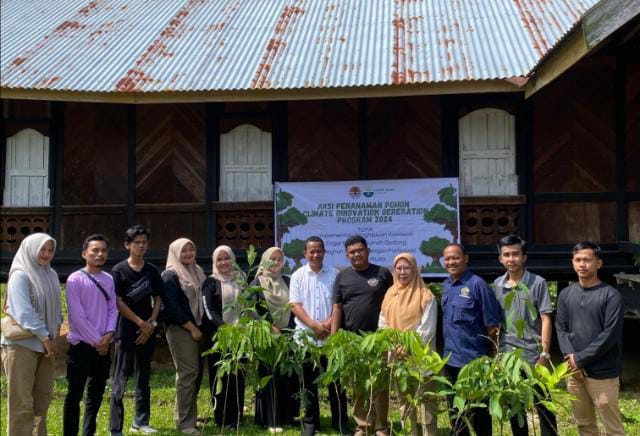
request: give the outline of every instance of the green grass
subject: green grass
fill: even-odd
[[[173,409],[175,392],[174,385],[174,372],[172,368],[155,368],[151,379],[152,391],[152,404],[151,425],[160,430],[160,435],[180,435],[175,429],[173,418]],[[640,391],[621,392],[621,409],[625,419],[625,427],[628,435],[640,435]],[[66,378],[58,377],[55,382],[54,395],[49,411],[48,420],[49,435],[62,435],[62,415],[64,398],[66,391]],[[199,417],[206,419],[203,435],[221,434],[210,419],[213,413],[209,400],[208,390],[204,388],[207,384],[205,379],[198,399]],[[248,390],[245,405],[245,417],[238,433],[229,431],[223,434],[262,435],[266,433],[265,429],[253,425],[253,394]],[[99,415],[97,429],[99,435],[108,435],[109,395],[110,386],[108,385]],[[564,436],[578,436],[569,410],[561,410],[558,416],[560,434]],[[130,381],[125,399],[125,432],[130,426],[133,419],[133,385]],[[331,434],[329,406],[324,402],[321,410],[323,434]],[[438,435],[449,435],[449,430],[446,412],[441,412],[438,418]],[[399,428],[399,418],[397,405],[393,400],[390,407],[390,416],[395,430]],[[0,434],[6,434],[6,411],[0,415]],[[511,435],[507,424],[501,432],[497,422],[494,426],[494,434]],[[4,402],[6,394],[6,381],[0,377],[0,393]],[[291,436],[300,434],[299,428],[287,428],[282,435]]]

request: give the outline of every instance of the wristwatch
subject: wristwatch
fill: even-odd
[[[551,357],[550,353],[544,351],[542,352],[541,352],[539,357],[542,358],[549,360]]]
[[[158,321],[155,320],[151,321],[151,325],[155,328],[157,328],[158,323],[156,322]]]

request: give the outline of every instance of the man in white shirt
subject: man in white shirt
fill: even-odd
[[[305,241],[304,253],[307,263],[293,273],[290,283],[290,300],[295,318],[297,336],[307,331],[311,334],[318,345],[322,345],[325,339],[330,333],[334,283],[337,273],[335,268],[324,266],[323,261],[325,253],[323,240],[316,236],[311,236]],[[317,385],[312,382],[318,377],[320,369],[308,364],[303,367],[304,385],[307,392],[308,400],[303,419],[302,436],[313,436],[320,428],[320,415]],[[332,416],[332,427],[341,434],[349,434],[347,410],[347,400],[344,390],[336,383],[329,387],[329,398]],[[324,357],[320,364],[326,368],[326,361]]]

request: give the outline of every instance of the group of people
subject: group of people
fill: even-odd
[[[150,368],[159,320],[163,324],[176,371],[175,425],[183,434],[199,434],[197,400],[205,364],[208,368],[216,425],[234,427],[242,418],[244,406],[244,381],[241,373],[224,378],[222,392],[215,393],[217,354],[201,355],[212,346],[212,337],[222,325],[237,323],[240,315],[234,304],[243,290],[244,275],[235,265],[235,255],[229,246],[217,246],[212,255],[212,273],[208,278],[196,261],[196,245],[184,237],[170,243],[164,272],[144,260],[150,234],[142,225],[127,229],[124,244],[130,256],[114,266],[110,274],[103,271],[110,247],[107,238],[98,234],[87,237],[81,250],[85,266],[68,277],[66,289],[68,313],[68,389],[64,404],[64,435],[77,435],[80,427],[80,403],[86,390],[82,435],[93,435],[111,364],[110,344],[115,343],[109,422],[111,435],[123,434],[123,398],[127,379],[135,372],[135,415],[131,431],[155,433],[150,424]],[[289,280],[283,275],[284,253],[277,246],[265,250],[253,284],[262,288],[255,298],[264,300],[274,333],[293,334],[308,332],[321,347],[327,337],[341,329],[362,333],[388,328],[417,332],[424,343],[434,350],[438,316],[438,302],[424,282],[414,255],[406,253],[397,254],[390,269],[370,263],[366,239],[356,234],[343,243],[350,266],[340,271],[324,263],[324,240],[313,235],[304,242],[305,264],[294,272]],[[444,356],[449,356],[444,374],[454,383],[462,367],[477,357],[494,354],[497,343],[501,350],[523,349],[523,357],[532,364],[549,365],[553,325],[551,300],[545,279],[525,269],[527,243],[517,236],[509,236],[498,241],[499,259],[506,272],[490,286],[468,268],[469,258],[462,244],[447,244],[442,255],[449,276],[443,283],[441,301]],[[623,316],[620,294],[597,277],[602,263],[599,246],[588,241],[574,246],[572,261],[579,280],[559,293],[555,323],[561,351],[572,372],[568,384],[575,420],[581,435],[598,435],[596,414],[600,416],[608,435],[624,435],[618,404]],[[58,275],[49,267],[57,242],[43,232],[25,237],[10,267],[5,312],[27,333],[27,337],[1,336],[2,358],[7,381],[8,435],[46,435],[46,417],[53,390],[53,362],[62,320]],[[256,395],[255,422],[275,433],[292,424],[300,411],[297,388],[302,380],[307,391],[301,418],[302,435],[315,435],[320,429],[319,391],[315,381],[326,361],[319,366],[304,365],[301,380],[261,366],[262,373],[273,377]],[[370,393],[354,391],[352,395],[355,435],[388,435],[389,390]],[[403,417],[411,421],[411,434],[436,435],[437,405],[428,400],[416,411],[401,400]],[[328,388],[332,427],[340,434],[352,434],[345,391],[337,381]],[[452,419],[451,426],[456,434],[469,434],[469,424],[477,435],[491,435],[492,429],[488,407],[477,407],[464,419]],[[542,436],[558,434],[554,413],[539,405],[537,409]],[[511,423],[514,435],[528,435],[527,423],[514,418]],[[507,319],[524,320],[524,334],[519,334]]]

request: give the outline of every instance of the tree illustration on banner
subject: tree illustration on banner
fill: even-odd
[[[431,257],[432,261],[424,265],[422,272],[443,272],[445,271],[439,260],[443,249],[449,242],[458,242],[458,208],[456,190],[452,185],[438,190],[438,195],[440,202],[424,213],[424,221],[428,223],[434,223],[443,225],[444,229],[450,232],[453,237],[449,240],[435,236],[421,243],[420,250],[425,256]]]
[[[284,269],[284,274],[289,274],[300,266],[303,255],[304,241],[299,239],[295,239],[287,243],[283,243],[285,234],[289,233],[291,228],[300,225],[305,225],[308,221],[307,217],[296,208],[292,206],[293,202],[293,195],[283,190],[279,190],[276,196],[276,214],[278,235],[285,257],[292,259],[296,262],[292,268],[285,260]]]
[[[452,241],[436,236],[434,236],[427,240],[422,242],[419,249],[422,254],[432,259],[431,263],[427,263],[422,269],[422,272],[428,273],[443,272],[444,270],[439,260],[446,245]]]

